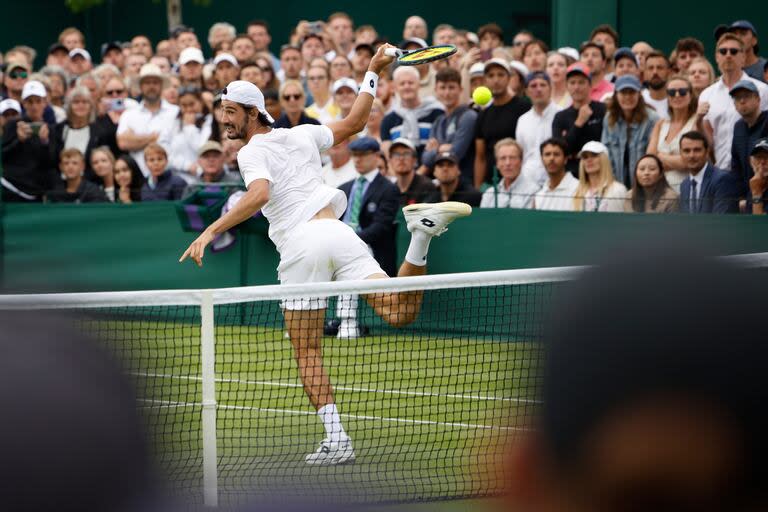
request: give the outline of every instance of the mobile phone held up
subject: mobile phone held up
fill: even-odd
[[[115,98],[110,100],[110,103],[109,110],[115,112],[121,112],[125,110],[125,102],[124,98]]]

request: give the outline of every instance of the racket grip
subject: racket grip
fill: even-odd
[[[403,51],[397,48],[389,48],[385,49],[384,54],[389,57],[398,57],[402,55]]]

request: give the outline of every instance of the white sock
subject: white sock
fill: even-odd
[[[413,230],[409,246],[404,260],[416,266],[425,266],[427,263],[427,255],[429,246],[432,236],[420,230]]]
[[[335,403],[330,404],[327,404],[318,410],[317,413],[323,423],[328,439],[332,442],[339,442],[349,439],[341,423],[340,417]]]

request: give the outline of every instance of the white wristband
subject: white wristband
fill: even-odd
[[[368,71],[365,75],[360,88],[360,93],[366,93],[371,95],[376,99],[376,90],[379,76],[375,72]]]

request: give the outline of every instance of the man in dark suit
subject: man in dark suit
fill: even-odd
[[[680,145],[680,152],[685,168],[690,175],[682,182],[680,192],[680,211],[684,213],[738,213],[739,184],[732,173],[721,170],[713,166],[708,160],[709,143],[702,133],[695,131],[685,133],[681,138]]]

